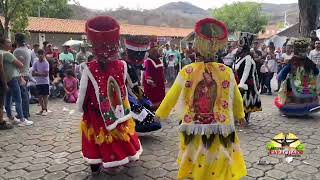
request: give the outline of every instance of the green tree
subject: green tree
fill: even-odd
[[[65,19],[70,18],[73,14],[73,12],[71,8],[68,4],[68,0],[41,0],[41,4],[37,6],[33,6],[32,9],[29,14],[31,16],[36,17],[40,15],[40,17],[56,18]],[[39,11],[40,9],[40,13]]]
[[[0,23],[0,36],[3,36],[8,37],[9,33],[9,26],[12,26],[12,29],[16,28],[19,29],[25,29],[23,28],[19,28],[27,25],[28,17],[28,13],[33,5],[37,5],[42,1],[40,0],[0,0],[0,10],[2,14],[4,22]]]
[[[4,17],[1,21],[0,26],[0,36],[9,37],[9,26],[13,32],[24,32],[28,24],[28,20],[29,16],[37,16],[38,12],[38,8],[42,9],[43,15],[45,17],[68,18],[72,15],[72,11],[67,4],[69,0],[0,0],[0,11]]]
[[[224,5],[223,7],[216,9],[213,10],[213,17],[219,20],[224,22],[227,26],[230,33],[232,33],[238,31],[244,31],[248,32],[257,33],[265,29],[265,27],[268,23],[268,19],[266,15],[262,14],[261,9],[261,4],[252,2],[235,2],[235,3],[228,5]]]

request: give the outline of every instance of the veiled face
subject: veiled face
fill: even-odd
[[[135,51],[128,49],[127,48],[127,53],[128,59],[134,63],[139,63],[143,62],[144,58],[145,60],[146,51]]]

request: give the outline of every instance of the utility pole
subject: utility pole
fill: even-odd
[[[41,17],[41,9],[39,5],[38,8],[38,17]]]

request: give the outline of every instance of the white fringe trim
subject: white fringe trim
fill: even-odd
[[[230,134],[233,132],[235,132],[235,128],[234,124],[231,123],[230,125],[208,124],[181,124],[179,128],[179,132],[186,132],[189,136],[190,134],[197,135],[205,135],[218,134],[225,135],[225,136]]]
[[[141,114],[137,114],[133,112],[130,113],[132,113],[132,117],[136,120],[141,122],[147,117],[148,113],[146,110],[147,109],[143,109],[140,113]]]
[[[122,160],[118,161],[108,162],[106,163],[101,160],[103,159],[91,159],[84,156],[82,152],[81,153],[82,156],[85,161],[89,164],[98,164],[102,163],[102,164],[104,168],[110,168],[120,166],[129,163],[130,161],[134,161],[138,160],[143,151],[140,141],[139,142],[140,148],[135,155],[126,157]]]
[[[130,162],[131,161],[135,161],[139,159],[141,154],[142,154],[143,151],[140,141],[139,142],[140,148],[135,155],[131,156],[129,156],[123,159],[124,160],[109,162],[103,162],[103,167],[106,168],[118,167],[119,166],[124,165]]]
[[[81,153],[81,154],[84,160],[89,164],[98,164],[102,163],[102,159],[91,159],[84,156],[82,152]]]
[[[82,76],[80,81],[79,94],[77,102],[77,108],[79,112],[83,112],[83,106],[82,108],[86,94],[88,83],[89,77],[88,79],[88,74],[87,70],[88,72],[87,64],[84,63],[83,66],[83,71]]]
[[[142,45],[139,47],[128,44],[126,41],[124,43],[126,48],[134,51],[146,51],[150,49],[150,45]]]
[[[156,69],[160,67],[163,67],[163,64],[161,60],[160,62],[162,63],[158,64],[157,64],[154,62],[155,61],[149,58],[145,60],[147,61],[151,61],[153,65]]]
[[[114,123],[107,126],[106,125],[106,129],[110,131],[114,129],[114,127],[115,129],[117,125],[122,123],[130,119],[131,117],[132,119],[132,114],[131,113],[121,118],[117,119]]]

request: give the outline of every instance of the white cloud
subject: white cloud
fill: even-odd
[[[174,2],[183,1],[191,3],[204,9],[220,7],[225,4],[227,3],[231,3],[237,1],[248,1],[246,0],[77,0],[82,6],[93,9],[98,9],[102,10],[107,9],[114,9],[120,7],[118,6],[123,6],[132,9],[142,8],[143,9],[153,9],[170,2]],[[299,1],[297,0],[250,0],[252,1],[264,3],[286,4],[291,3],[296,3]]]

